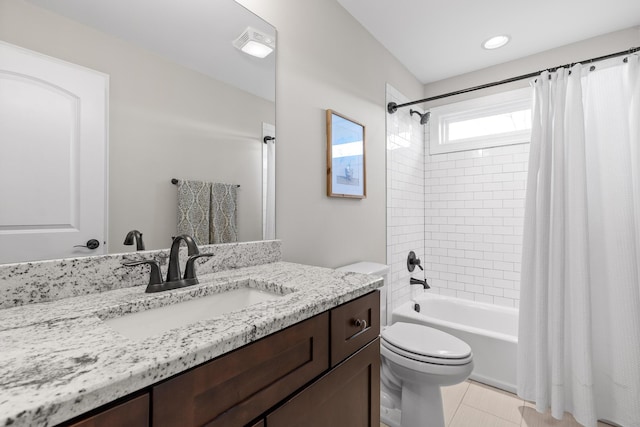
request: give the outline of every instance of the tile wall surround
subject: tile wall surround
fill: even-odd
[[[405,266],[408,251],[413,250],[422,260],[432,292],[499,305],[518,307],[525,193],[529,144],[523,144],[432,155],[428,151],[429,124],[420,126],[418,116],[410,117],[408,108],[402,108],[392,115],[387,113],[387,262],[391,268],[390,277],[391,307],[395,308],[422,290],[417,286],[409,286],[410,274]],[[403,103],[411,101],[390,85],[387,85],[387,102]],[[412,275],[422,280],[422,273],[417,268]]]
[[[411,274],[407,269],[406,261],[409,251],[413,250],[419,258],[424,260],[425,252],[425,207],[424,126],[420,124],[418,115],[410,116],[410,108],[403,108],[392,114],[387,114],[387,257],[387,263],[390,267],[389,279],[390,283],[389,289],[391,297],[389,306],[392,310],[410,299],[411,295],[422,291],[422,287],[409,285],[409,277],[413,276],[422,279],[422,273],[418,268]],[[386,96],[388,102],[399,103],[411,101],[387,83]]]
[[[529,144],[515,145],[425,156],[425,264],[432,279],[430,284],[442,294],[489,303],[514,307],[518,307],[524,214],[525,191],[529,150]]]
[[[145,259],[153,259],[160,260],[163,277],[166,277],[168,250],[159,250],[106,255],[90,257],[74,258],[0,265],[0,309],[85,295],[134,286],[146,285],[149,280],[149,267],[145,266],[129,267],[123,266],[121,262]],[[214,253],[212,257],[199,259],[197,272],[203,274],[282,261],[281,241],[277,240],[199,246],[201,253]],[[185,245],[181,249],[181,267],[185,264],[187,256]]]

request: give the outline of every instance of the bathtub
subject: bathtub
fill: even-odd
[[[423,324],[451,334],[466,342],[471,347],[474,361],[474,369],[470,378],[477,381],[514,393],[516,392],[516,373],[518,314],[517,309],[433,294],[427,292],[395,309],[392,314],[392,322],[405,322]],[[413,308],[415,304],[419,305],[420,313]]]

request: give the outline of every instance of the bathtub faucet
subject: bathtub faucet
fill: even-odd
[[[418,279],[411,277],[410,280],[410,285],[422,285],[425,290],[428,289],[430,289],[430,285],[427,283],[426,278],[423,280]]]

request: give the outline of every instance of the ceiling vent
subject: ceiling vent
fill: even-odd
[[[264,58],[270,54],[275,48],[275,37],[266,34],[251,27],[247,27],[245,31],[235,40],[233,41],[233,45],[238,49],[250,55],[260,58]]]

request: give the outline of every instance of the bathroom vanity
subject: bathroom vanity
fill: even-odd
[[[377,290],[364,296],[306,320],[146,389],[131,397],[73,421],[69,425],[79,427],[110,425],[178,427],[191,426],[229,426],[260,425],[279,426],[379,426],[379,343],[378,339],[379,297]],[[354,325],[358,320],[368,322],[366,327]]]
[[[262,264],[223,266],[226,254],[216,254],[199,266],[200,285],[153,294],[144,294],[145,280],[136,279],[137,285],[0,310],[0,425],[24,426],[53,425],[76,426],[254,426],[379,426],[379,288],[383,280],[364,275],[283,262],[271,259]],[[109,320],[173,305],[204,297],[224,296],[227,292],[245,288],[280,293],[279,298],[254,304],[148,336],[129,337],[110,326]],[[242,243],[202,249],[216,251],[237,251]],[[0,285],[8,273],[0,271]]]

